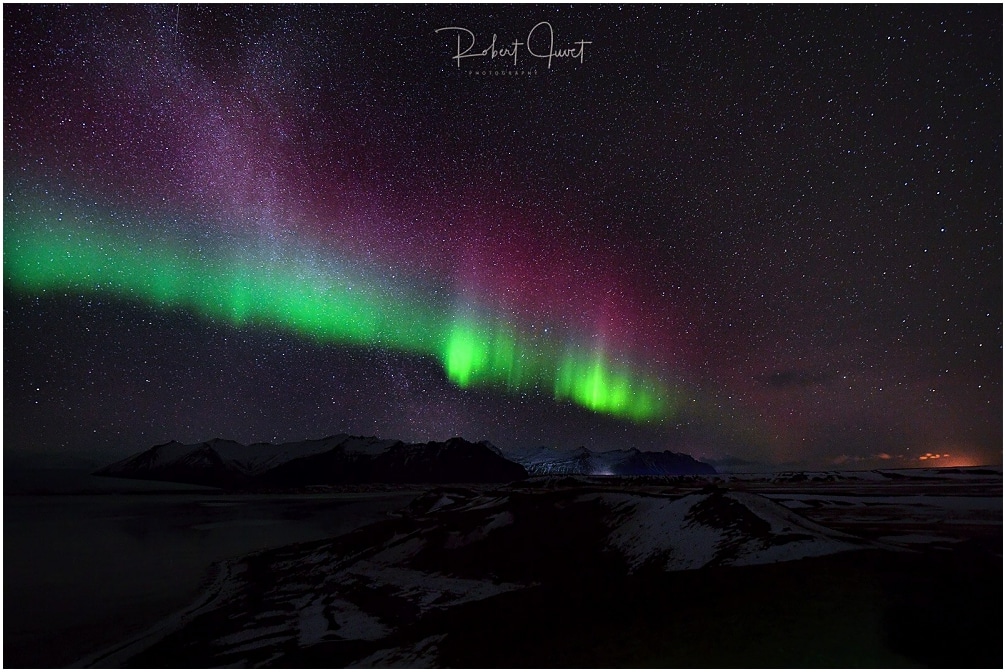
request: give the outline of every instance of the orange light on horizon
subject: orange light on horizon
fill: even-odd
[[[962,451],[956,451],[952,454],[948,452],[927,452],[914,459],[927,462],[937,460],[938,464],[933,464],[933,467],[965,467],[978,466],[989,463],[988,460],[984,460],[965,447]]]

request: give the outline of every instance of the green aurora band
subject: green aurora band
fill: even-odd
[[[675,416],[678,393],[653,376],[642,375],[631,366],[606,354],[603,348],[590,348],[542,334],[528,334],[503,317],[482,315],[477,309],[440,305],[410,287],[392,287],[385,278],[378,282],[323,254],[285,243],[219,239],[198,245],[111,214],[78,212],[37,201],[12,199],[9,191],[5,209],[3,250],[5,286],[25,294],[59,290],[111,295],[161,308],[182,307],[201,316],[238,326],[261,325],[287,330],[319,342],[374,346],[439,359],[450,381],[461,387],[495,387],[513,392],[537,390],[588,409],[637,422],[663,421]]]

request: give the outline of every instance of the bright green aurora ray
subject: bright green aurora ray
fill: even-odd
[[[117,217],[92,213],[75,215],[38,204],[14,203],[8,198],[4,218],[4,273],[7,286],[24,294],[56,289],[108,294],[144,302],[156,307],[180,306],[203,316],[239,326],[259,324],[284,329],[321,342],[374,345],[407,353],[438,358],[450,380],[461,387],[494,387],[514,391],[541,391],[591,410],[639,422],[664,420],[675,414],[675,391],[654,377],[643,375],[597,348],[589,348],[537,334],[523,333],[506,319],[472,310],[459,311],[419,295],[416,290],[377,282],[322,255],[280,243],[257,249],[250,241],[198,245],[123,223]]]

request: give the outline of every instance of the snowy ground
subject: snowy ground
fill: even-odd
[[[334,666],[395,666],[494,665],[489,653],[450,634],[470,630],[483,637],[486,628],[520,628],[511,621],[485,626],[513,610],[526,620],[533,613],[563,613],[563,603],[602,591],[606,600],[620,600],[612,586],[654,586],[655,596],[668,578],[685,572],[701,584],[716,572],[732,572],[831,557],[868,558],[963,548],[981,542],[982,563],[1001,564],[1001,476],[983,474],[939,480],[926,473],[924,494],[909,494],[903,477],[866,472],[871,476],[803,478],[687,479],[539,479],[503,488],[439,488],[418,498],[395,519],[365,527],[336,539],[259,553],[229,564],[225,584],[156,643],[145,640],[122,655],[90,663],[138,666]],[[853,601],[866,611],[856,627],[867,630],[871,659],[879,666],[910,664],[875,631],[891,629],[882,612],[891,598],[878,597],[867,582]],[[905,564],[867,561],[864,571],[886,586],[890,567]],[[807,598],[776,573],[770,581],[783,581],[781,593],[798,602]],[[856,560],[836,560],[839,574],[857,576]],[[842,610],[828,607],[817,616],[826,620]],[[938,574],[928,566],[918,570],[924,578]],[[496,656],[512,656],[510,650],[497,650]],[[579,642],[580,632],[563,635]],[[595,600],[584,609],[599,609]]]

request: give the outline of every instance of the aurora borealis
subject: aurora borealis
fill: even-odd
[[[121,455],[169,439],[295,440],[342,432],[427,441],[456,435],[511,446],[672,449],[730,467],[910,464],[935,453],[974,463],[1001,462],[1001,20],[984,7],[908,11],[896,8],[644,7],[169,6],[5,7],[4,277],[5,443],[14,453]],[[558,59],[528,75],[497,74],[493,62],[452,60],[454,44],[435,29],[467,25],[481,42],[511,43],[546,19],[558,46],[587,41],[582,59]]]
[[[79,222],[89,217],[42,206],[21,211],[17,202],[7,213],[5,270],[7,283],[25,293],[55,289],[139,299],[154,307],[180,306],[202,316],[219,319],[238,328],[271,325],[323,343],[373,344],[398,351],[439,358],[450,381],[460,386],[495,385],[513,392],[532,387],[554,391],[555,400],[570,400],[589,409],[639,421],[672,418],[669,391],[659,381],[649,380],[624,366],[615,366],[604,351],[584,352],[574,343],[562,347],[543,336],[527,337],[504,320],[452,314],[450,306],[431,306],[421,297],[410,296],[410,287],[388,289],[360,274],[340,270],[338,262],[273,244],[268,255],[251,255],[252,243],[245,243],[237,253],[212,255],[151,236],[107,233],[108,225],[89,230]]]

